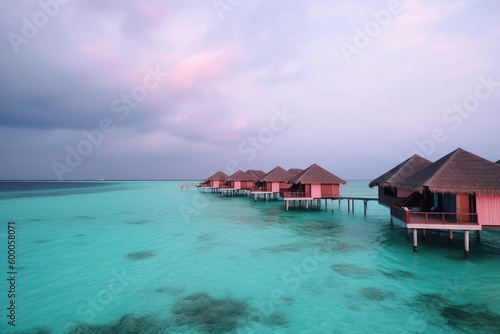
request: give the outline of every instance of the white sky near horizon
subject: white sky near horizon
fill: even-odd
[[[380,175],[416,152],[433,161],[459,147],[493,161],[500,160],[500,66],[500,3],[480,0],[335,1],[318,0],[306,1],[211,1],[97,1],[42,0],[0,3],[0,158],[0,179],[108,179],[205,178],[219,169],[231,173],[233,167],[268,171],[276,166],[305,168],[316,162],[344,179],[371,179]],[[276,115],[290,115],[284,122]],[[93,135],[89,140],[83,131]]]

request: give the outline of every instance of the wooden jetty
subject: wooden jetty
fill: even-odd
[[[339,207],[342,200],[347,200],[348,206],[348,212],[354,212],[354,202],[357,201],[361,201],[363,202],[363,206],[364,214],[366,214],[368,206],[368,202],[371,201],[378,201],[378,198],[368,197],[358,197],[340,196],[342,197],[337,197],[332,199],[332,212],[334,212],[333,205],[333,200],[338,200],[339,202]]]
[[[180,187],[182,192],[184,189],[189,190],[189,188],[197,187],[196,188],[200,187],[200,185],[198,184],[183,184]]]
[[[286,210],[288,210],[291,203],[295,208],[298,204],[299,207],[304,207],[308,209],[314,205],[319,209],[323,208],[322,207],[322,200],[324,200],[324,206],[327,211],[328,207],[328,200],[332,201],[331,202],[331,208],[332,214],[334,211],[334,201],[338,199],[339,207],[342,200],[347,200],[348,212],[354,212],[354,201],[363,201],[363,206],[364,214],[366,214],[368,206],[368,201],[378,201],[378,198],[368,197],[363,197],[355,196],[357,197],[343,196],[335,196],[337,197],[325,198],[321,198],[321,199],[309,197],[310,198],[300,197],[288,197],[284,198]]]

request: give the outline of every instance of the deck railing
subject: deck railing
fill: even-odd
[[[474,224],[478,224],[478,217],[477,213],[466,213],[444,212],[423,212],[406,210],[400,207],[395,206],[391,206],[391,216],[392,216],[408,224],[416,223],[417,224],[464,224],[469,225]]]
[[[283,192],[283,197],[286,198],[301,198],[305,197],[306,193],[304,192]]]

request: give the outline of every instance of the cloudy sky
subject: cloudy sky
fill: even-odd
[[[495,161],[500,159],[500,24],[500,2],[481,0],[326,1],[244,0],[149,0],[141,1],[17,0],[0,4],[0,157],[0,179],[203,178],[220,169],[229,173],[237,169],[259,168],[268,171],[279,164],[286,168],[306,167],[315,162],[345,179],[374,178],[416,152],[434,161],[458,147]]]

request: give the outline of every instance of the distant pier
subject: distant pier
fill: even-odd
[[[328,200],[331,200],[331,208],[333,214],[334,208],[333,201],[338,200],[340,206],[341,200],[347,200],[348,208],[348,212],[354,212],[354,206],[355,201],[362,201],[364,213],[366,214],[368,206],[368,201],[378,201],[378,198],[368,197],[363,197],[357,196],[353,197],[347,196],[338,196],[340,197],[324,198],[300,197],[284,197],[286,211],[288,211],[291,202],[294,208],[298,204],[299,208],[303,206],[308,210],[316,201],[316,207],[320,210],[322,206],[321,201],[324,200],[325,209],[328,209]]]

